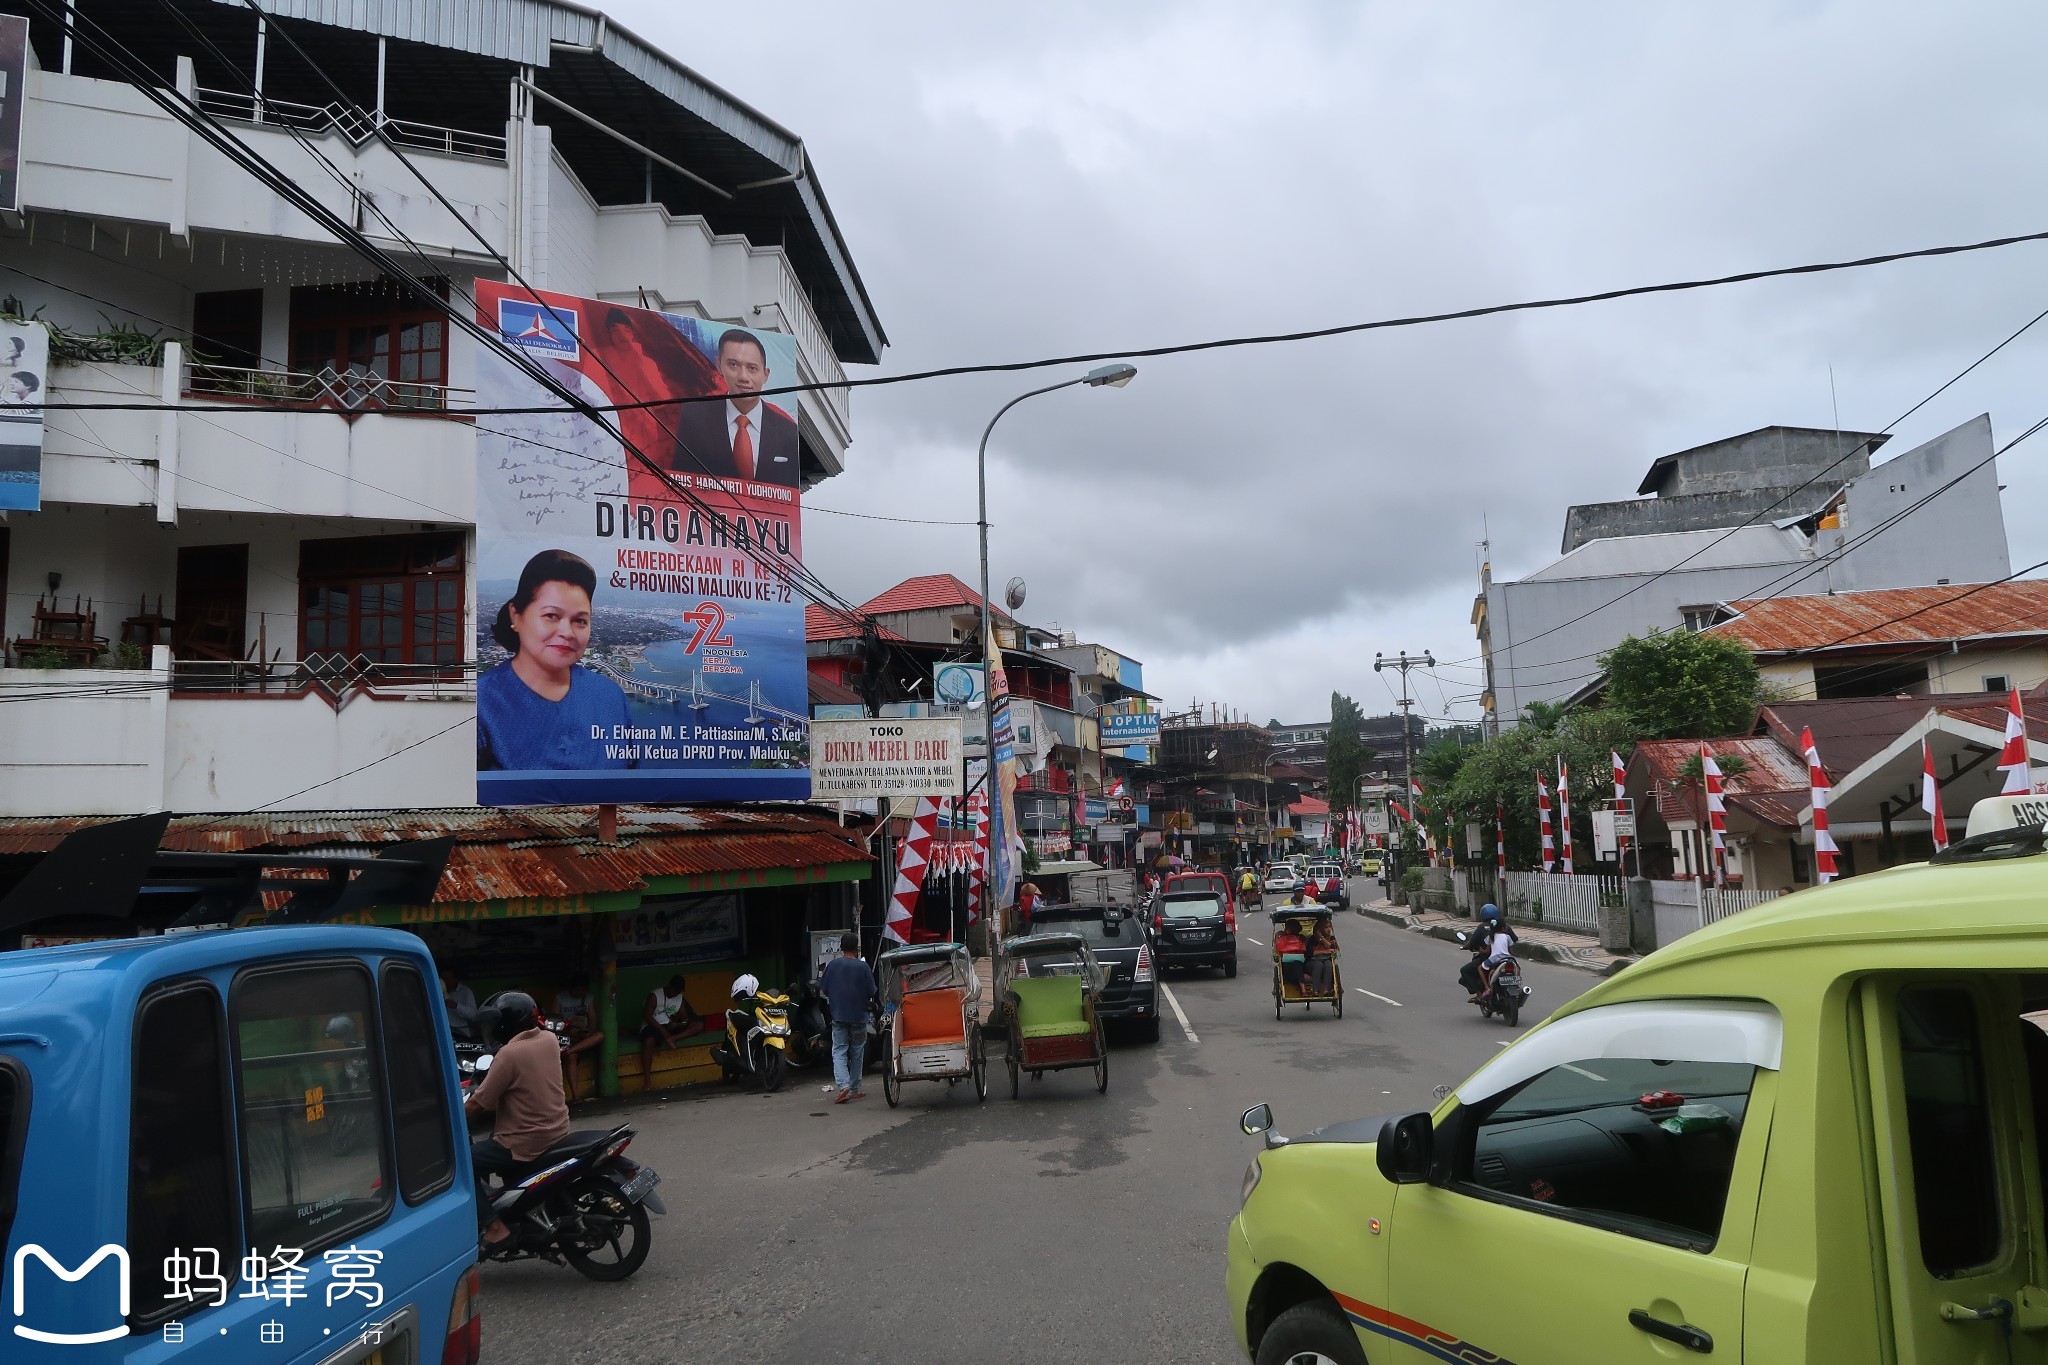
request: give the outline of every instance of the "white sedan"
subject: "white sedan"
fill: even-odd
[[[1268,869],[1263,885],[1266,892],[1290,892],[1298,885],[1302,884],[1302,877],[1291,865],[1281,864]]]

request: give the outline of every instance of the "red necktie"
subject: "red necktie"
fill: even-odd
[[[754,477],[754,445],[749,429],[749,419],[744,413],[736,414],[736,429],[733,441],[733,451],[736,467],[741,478],[750,479]]]

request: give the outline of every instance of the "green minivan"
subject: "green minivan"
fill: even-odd
[[[1517,1365],[1624,1365],[1703,1358],[1760,1365],[1987,1365],[2048,1360],[2048,826],[2041,797],[1980,802],[1967,839],[1934,860],[1805,891],[1709,926],[1585,993],[1446,1095],[1434,1111],[1350,1121],[1290,1139],[1276,1135],[1266,1105],[1246,1112],[1244,1130],[1265,1135],[1228,1232],[1227,1294],[1240,1345],[1260,1365],[1282,1362],[1513,1362]]]

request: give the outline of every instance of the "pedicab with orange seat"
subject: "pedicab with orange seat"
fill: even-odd
[[[946,1081],[949,1086],[964,1080],[973,1081],[977,1101],[985,1099],[987,1088],[985,1045],[979,1019],[980,984],[968,948],[956,943],[935,943],[902,948],[883,954],[877,962],[877,978],[885,1015],[884,1096],[891,1108],[900,1104],[902,1083],[914,1080]]]

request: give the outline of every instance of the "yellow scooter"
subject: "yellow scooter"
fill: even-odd
[[[789,1067],[788,1049],[792,1032],[788,1018],[789,996],[762,989],[757,978],[746,973],[733,982],[731,1002],[727,1010],[724,1046],[713,1048],[712,1056],[729,1080],[751,1075],[765,1093],[778,1090]]]

